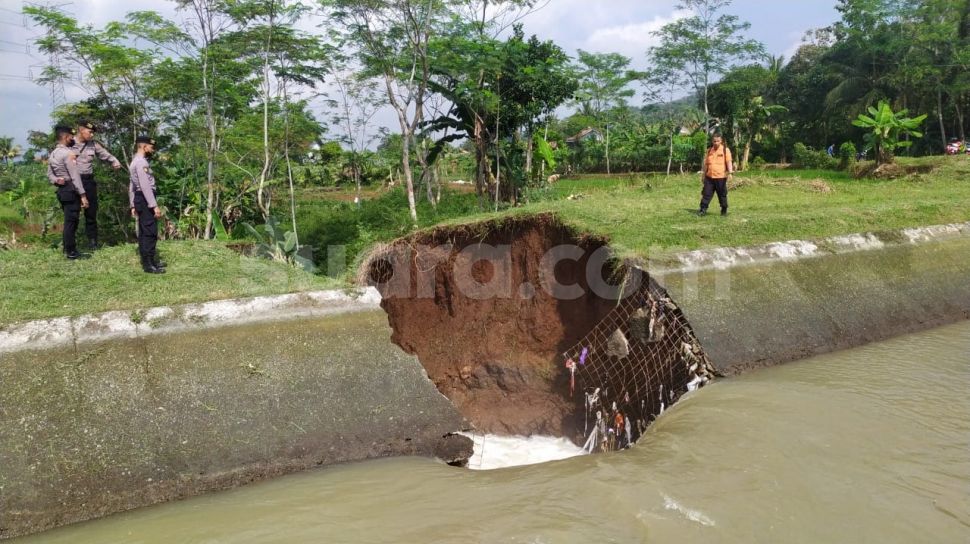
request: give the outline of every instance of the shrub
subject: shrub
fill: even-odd
[[[828,169],[833,170],[837,168],[839,162],[834,157],[830,157],[826,152],[812,149],[799,142],[794,145],[793,162],[793,166],[798,169]]]
[[[695,164],[699,170],[706,155],[709,143],[706,135],[703,131],[699,131],[691,136],[692,149],[689,161],[693,167]]]
[[[763,169],[767,163],[762,157],[759,156],[754,158],[754,159],[751,163],[753,168],[758,169]]]
[[[851,142],[844,142],[839,149],[839,155],[840,159],[839,166],[839,170],[847,170],[855,163],[857,154],[857,147]]]

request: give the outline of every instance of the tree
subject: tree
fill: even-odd
[[[740,157],[740,169],[745,170],[749,161],[752,145],[777,117],[781,113],[789,111],[786,107],[772,103],[768,96],[774,90],[778,76],[777,67],[781,64],[776,58],[767,66],[754,65],[737,68],[726,74],[722,80],[712,86],[710,92],[711,109],[721,121],[721,130],[732,135],[735,145],[744,147]]]
[[[576,68],[579,79],[579,86],[574,99],[581,104],[584,111],[599,121],[600,126],[605,129],[606,161],[607,174],[611,173],[610,156],[610,114],[617,108],[624,107],[628,98],[634,96],[635,91],[629,87],[630,83],[646,75],[629,69],[631,59],[617,53],[591,53],[578,49],[578,64]]]
[[[495,132],[500,128],[495,118],[500,98],[499,82],[503,66],[500,42],[489,36],[475,24],[458,20],[454,22],[445,34],[431,44],[435,61],[432,66],[432,77],[429,83],[432,90],[452,103],[451,109],[444,115],[430,121],[423,127],[426,133],[439,135],[430,157],[435,160],[446,144],[467,137],[473,144],[476,165],[475,184],[480,208],[484,208],[484,198],[494,174],[489,156],[490,142],[498,143],[499,137]]]
[[[963,138],[963,113],[961,105],[963,95],[970,87],[965,76],[967,70],[965,54],[961,54],[967,43],[966,37],[960,37],[961,13],[965,8],[970,10],[970,3],[961,4],[948,0],[923,0],[912,14],[914,26],[912,39],[904,57],[907,69],[897,71],[926,87],[927,93],[935,97],[935,107],[943,150],[948,143],[945,118],[947,97],[959,120],[959,132]]]
[[[878,164],[892,163],[895,150],[901,148],[906,148],[912,145],[912,141],[901,141],[900,136],[912,136],[918,138],[922,138],[922,133],[918,130],[926,119],[927,115],[911,118],[906,117],[908,110],[893,112],[889,104],[881,100],[877,107],[868,108],[869,115],[860,114],[858,118],[853,121],[853,125],[869,130],[865,139],[874,146]]]
[[[330,80],[336,90],[337,98],[328,100],[328,106],[334,110],[333,124],[342,129],[341,142],[349,147],[351,155],[351,171],[357,194],[356,199],[359,207],[361,201],[362,181],[361,153],[376,137],[372,130],[372,122],[381,105],[375,80],[357,76],[354,69],[345,65],[332,73]]]
[[[833,25],[832,29],[835,40],[822,61],[835,77],[835,85],[829,89],[824,102],[827,117],[854,117],[879,100],[893,100],[911,90],[913,83],[909,70],[898,71],[910,34],[903,22],[910,4],[897,0],[840,0],[836,8],[842,15],[842,20]]]
[[[35,41],[41,52],[67,59],[64,65],[51,64],[44,67],[38,82],[42,84],[55,84],[66,79],[75,80],[88,95],[112,129],[105,132],[116,151],[127,161],[129,154],[128,149],[138,134],[152,130],[150,105],[146,97],[144,82],[147,74],[158,57],[154,51],[133,47],[130,43],[131,30],[140,26],[141,22],[135,13],[127,23],[111,22],[99,30],[90,25],[80,25],[73,16],[56,8],[26,6],[23,11],[35,24],[47,32]],[[176,40],[177,36],[169,34],[165,39]]]
[[[661,45],[653,47],[647,52],[659,77],[687,84],[695,90],[703,107],[705,118],[705,131],[710,132],[709,88],[714,77],[727,71],[732,67],[747,60],[764,57],[764,48],[758,41],[743,39],[742,33],[750,28],[750,24],[733,15],[721,14],[722,10],[730,6],[732,0],[681,0],[677,8],[692,11],[693,15],[667,24],[653,34],[660,39]]]
[[[282,152],[289,189],[292,231],[298,243],[294,187],[290,154],[290,83],[297,83],[311,88],[324,79],[329,52],[317,37],[295,29],[294,25],[309,9],[304,5],[283,0],[238,0],[227,7],[227,12],[241,29],[226,38],[238,44],[235,49],[259,66],[260,93],[262,100],[262,113],[263,161],[256,190],[257,204],[265,222],[271,217],[271,196],[268,190],[274,161],[273,150],[270,145],[270,106],[275,99],[281,101],[284,129],[284,143]]]
[[[428,98],[428,85],[430,74],[429,42],[436,36],[448,14],[443,0],[370,0],[364,3],[353,0],[321,0],[322,6],[327,10],[330,20],[337,25],[342,33],[340,45],[344,47],[355,47],[360,61],[369,75],[377,76],[383,80],[388,102],[396,115],[403,139],[401,162],[408,198],[409,212],[413,223],[417,224],[413,171],[411,165],[411,150],[415,143],[415,134],[425,119],[425,103]]]
[[[535,128],[541,117],[551,114],[555,109],[576,93],[578,83],[568,61],[568,57],[560,47],[551,41],[541,41],[534,35],[525,41],[521,25],[517,25],[503,48],[504,54],[502,78],[501,106],[505,123],[516,137],[521,129],[526,146],[526,152],[524,169],[526,178],[531,178],[535,138]]]
[[[4,166],[8,166],[9,161],[21,155],[22,151],[19,145],[14,145],[12,137],[0,137],[0,157],[4,161]]]
[[[666,176],[670,176],[674,160],[675,146],[675,139],[682,130],[702,126],[707,122],[704,116],[697,108],[694,100],[676,99],[677,89],[676,82],[660,78],[655,74],[651,74],[643,80],[646,89],[646,96],[655,102],[643,108],[645,113],[649,113],[647,120],[655,123],[666,138],[667,151]]]
[[[214,233],[214,221],[218,218],[213,214],[218,196],[216,182],[216,163],[219,146],[219,124],[216,97],[216,88],[221,73],[219,59],[220,53],[226,53],[218,47],[217,42],[229,25],[228,18],[223,11],[222,0],[176,0],[179,9],[190,13],[191,17],[186,19],[188,27],[188,36],[195,35],[185,43],[199,60],[198,67],[200,71],[206,130],[206,182],[207,188],[205,238],[211,238]]]
[[[495,197],[501,198],[499,163],[503,142],[514,146],[524,140],[526,151],[523,179],[511,181],[522,181],[530,174],[535,125],[542,116],[552,111],[570,97],[576,89],[576,83],[568,66],[568,58],[562,50],[552,42],[543,42],[534,36],[525,41],[521,27],[517,26],[505,43],[490,37],[475,37],[459,24],[446,36],[434,43],[435,60],[431,88],[449,100],[453,106],[447,113],[429,122],[425,127],[426,133],[435,134],[454,131],[439,138],[431,154],[434,159],[448,142],[466,138],[472,141],[476,152],[476,190],[482,198],[491,176],[496,180]],[[507,183],[505,197],[513,201],[516,196],[515,183]],[[490,151],[494,151],[495,163],[490,162]]]
[[[746,170],[750,161],[751,151],[753,143],[759,140],[763,132],[772,128],[774,119],[780,114],[788,111],[785,106],[774,104],[767,104],[763,96],[756,96],[749,99],[744,109],[740,126],[745,139],[740,164],[740,170]]]

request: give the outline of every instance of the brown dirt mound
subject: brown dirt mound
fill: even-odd
[[[829,193],[834,192],[832,188],[825,180],[817,179],[813,180],[809,183],[809,187],[811,191],[821,193]]]
[[[938,166],[934,164],[904,165],[895,162],[882,164],[877,166],[875,162],[862,162],[856,164],[852,169],[852,174],[856,179],[871,178],[886,180],[893,180],[903,178],[909,175],[916,174],[928,174],[933,172]]]
[[[605,239],[579,236],[550,215],[444,228],[421,233],[385,247],[364,265],[371,281],[383,294],[382,306],[393,329],[392,340],[410,354],[416,354],[434,383],[480,431],[504,434],[573,436],[583,424],[575,402],[568,397],[568,377],[561,367],[560,355],[585,335],[615,307],[616,301],[599,297],[589,290],[585,272],[591,254],[606,245]],[[562,285],[578,285],[585,294],[573,300],[558,300],[540,286],[546,267],[541,259],[553,246],[572,245],[582,249],[578,261],[564,260],[554,267],[555,280]],[[463,288],[462,270],[466,270],[478,282],[508,285],[507,296],[482,297]],[[509,247],[511,258],[498,265],[469,257],[462,250],[481,249],[483,244]]]

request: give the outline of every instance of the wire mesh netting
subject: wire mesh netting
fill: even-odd
[[[588,452],[614,450],[628,447],[637,441],[651,422],[685,393],[704,385],[715,376],[715,370],[708,360],[681,310],[670,298],[665,290],[644,272],[634,269],[643,279],[640,287],[620,301],[615,309],[581,340],[563,354],[565,369],[570,375],[570,392],[585,412],[584,447]]]

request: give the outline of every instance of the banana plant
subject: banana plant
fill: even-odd
[[[276,218],[270,217],[263,227],[264,233],[261,233],[249,223],[243,223],[247,230],[259,241],[256,246],[256,255],[302,268],[311,273],[316,270],[312,259],[301,254],[307,246],[300,246],[297,241],[297,234],[291,231],[282,231]]]
[[[877,107],[868,107],[869,115],[861,114],[851,123],[855,126],[869,130],[865,137],[866,141],[876,150],[877,164],[892,163],[895,150],[911,147],[912,141],[900,139],[905,135],[920,139],[923,135],[919,130],[928,115],[924,115],[914,118],[905,117],[910,113],[906,108],[895,113],[886,101],[880,101]]]

